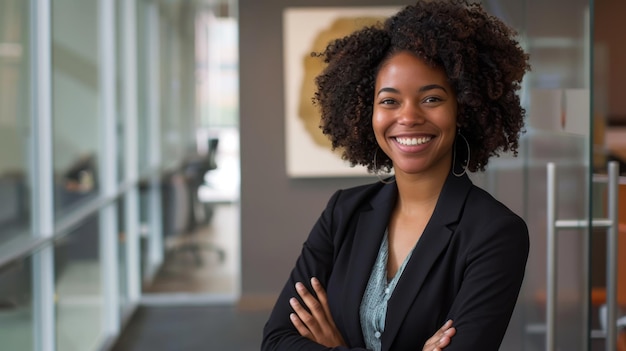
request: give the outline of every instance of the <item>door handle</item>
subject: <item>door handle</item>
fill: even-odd
[[[547,295],[546,308],[546,351],[556,351],[556,339],[557,265],[557,231],[561,229],[581,229],[589,227],[607,229],[607,254],[606,261],[607,283],[607,312],[606,351],[614,351],[616,346],[617,328],[616,322],[617,294],[617,205],[619,170],[618,163],[613,161],[608,163],[608,218],[602,219],[592,219],[590,224],[588,219],[578,220],[556,220],[556,211],[557,194],[556,187],[556,165],[550,161],[547,165],[547,240],[546,291]],[[588,292],[585,292],[584,304],[588,305],[589,301]],[[585,330],[589,330],[588,325],[588,318],[584,318]],[[588,313],[588,308],[584,308],[585,313]]]

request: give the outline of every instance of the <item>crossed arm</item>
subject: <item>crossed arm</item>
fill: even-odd
[[[326,292],[319,281],[315,277],[311,279],[311,283],[317,298],[311,294],[301,282],[296,283],[296,290],[306,306],[302,306],[295,297],[290,299],[289,302],[294,311],[290,316],[290,320],[301,336],[327,347],[347,346],[336,326],[329,309]],[[422,350],[425,351],[441,351],[449,344],[456,331],[450,319],[431,337],[427,340]]]

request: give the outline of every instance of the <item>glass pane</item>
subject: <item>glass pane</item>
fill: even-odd
[[[34,319],[32,305],[33,292],[32,289],[32,259],[29,257],[13,263],[0,269],[0,338],[2,345],[2,349],[11,350],[32,350],[34,337]]]
[[[119,0],[115,4],[116,11],[117,11],[115,20],[116,20],[115,30],[116,50],[117,57],[116,58],[116,94],[117,92],[116,100],[117,106],[116,105],[117,142],[117,178],[118,182],[122,182],[124,180],[125,168],[125,151],[124,153],[125,144],[124,140],[126,131],[124,123],[126,117],[124,114],[124,102],[123,98],[125,86],[124,67],[125,62],[124,61],[125,49],[124,41],[125,39],[123,23],[123,2]]]
[[[98,190],[98,162],[100,154],[99,123],[99,70],[98,1],[94,0],[79,1],[71,0],[52,1],[52,47],[53,131],[55,216],[63,215],[69,209],[96,195]]]
[[[140,266],[141,280],[142,284],[147,281],[151,280],[153,273],[151,269],[149,253],[149,230],[150,220],[149,199],[150,185],[147,180],[141,180],[139,188],[139,210],[140,232]]]
[[[56,334],[58,350],[69,351],[77,351],[94,350],[103,337],[102,330],[103,296],[101,284],[101,274],[99,226],[99,217],[95,215],[86,220],[68,234],[60,238],[55,244],[55,274],[57,307],[56,312]]]
[[[163,20],[159,46],[161,50],[160,52],[161,76],[162,83],[161,88],[162,111],[161,116],[161,153],[163,169],[176,169],[179,165],[180,160],[184,158],[186,140],[185,129],[185,125],[188,117],[183,114],[181,88],[183,84],[181,68],[184,62],[181,54],[182,50],[181,38],[179,36],[179,30],[169,17],[170,21]],[[167,11],[161,16],[168,16]],[[170,7],[164,7],[165,12]]]
[[[147,176],[149,172],[149,132],[148,115],[149,111],[148,104],[148,92],[150,75],[148,71],[149,64],[140,64],[138,67],[137,77],[138,93],[138,128],[137,132],[138,154],[138,163],[139,174],[143,176]],[[146,20],[147,3],[143,1],[137,3],[137,61],[145,63],[149,61],[149,53],[148,49],[149,37],[146,28],[147,27]],[[150,60],[158,60],[158,58],[150,58]]]
[[[123,315],[124,312],[129,303],[129,294],[127,278],[128,267],[129,267],[127,260],[127,247],[128,247],[125,222],[125,202],[122,198],[117,201],[118,211],[118,233],[119,231],[118,240],[118,277],[119,291],[120,315]]]
[[[522,135],[518,159],[503,157],[491,160],[486,174],[475,175],[476,182],[484,187],[526,220],[529,228],[531,246],[524,283],[516,309],[501,350],[545,350],[546,336],[546,307],[547,224],[547,163],[554,162],[557,169],[557,219],[585,219],[589,217],[590,170],[590,135],[589,131],[590,89],[589,78],[590,56],[589,44],[590,36],[589,0],[575,0],[566,2],[535,0],[503,0],[495,2],[482,1],[490,11],[518,30],[520,39],[525,49],[529,53],[532,70],[524,79],[521,100],[527,112],[526,133]],[[580,272],[587,272],[588,228],[577,230],[557,230],[557,264],[556,348],[564,350],[586,350],[588,332],[586,328],[587,312],[585,308],[588,278]]]
[[[207,128],[222,127],[238,127],[239,116],[238,85],[238,31],[237,20],[232,17],[218,17],[212,12],[205,11],[198,17],[196,25],[197,31],[197,76],[197,106],[202,126]]]
[[[626,213],[626,101],[623,97],[626,90],[626,72],[623,63],[626,59],[626,52],[623,45],[623,34],[626,30],[626,24],[623,20],[623,14],[626,9],[626,1],[594,0],[593,39],[593,164],[596,181],[592,194],[594,216],[598,218],[608,218],[608,202],[607,174],[608,162],[617,161],[621,176],[618,194],[618,226],[617,231],[618,235],[617,252],[617,312],[618,324],[617,349],[621,351],[626,345],[626,267]],[[592,305],[592,327],[597,330],[606,330],[605,307],[607,300],[607,237],[606,230],[598,229],[592,233],[591,301]],[[592,339],[594,348],[605,349],[605,340],[602,336]]]
[[[29,30],[30,22],[28,1],[14,0],[5,0],[0,2],[0,197],[1,201],[0,212],[0,246],[13,239],[29,235],[31,218],[30,213],[29,155],[30,123],[31,117],[30,102],[31,94],[29,66],[30,62],[29,47]]]

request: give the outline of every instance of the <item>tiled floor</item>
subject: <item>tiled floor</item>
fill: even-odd
[[[263,326],[270,312],[247,312],[241,311],[231,306],[202,306],[182,307],[142,307],[136,313],[111,351],[246,351],[259,351]]]
[[[151,284],[144,286],[144,294],[160,293],[227,294],[238,294],[239,274],[239,208],[237,203],[215,205],[213,217],[209,224],[201,227],[187,235],[174,238],[167,243],[168,250],[164,264],[154,280]]]

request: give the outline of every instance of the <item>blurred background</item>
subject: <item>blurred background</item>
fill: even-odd
[[[258,350],[263,325],[311,227],[335,189],[376,181],[368,175],[297,177],[288,175],[286,161],[284,17],[285,9],[403,6],[412,1],[354,0],[0,0],[0,341],[2,350]],[[487,172],[472,174],[472,179],[525,218],[530,228],[531,247],[526,280],[501,350],[626,350],[626,109],[626,50],[624,46],[626,2],[619,0],[483,0],[484,7],[519,31],[518,38],[531,57],[532,72],[526,76],[520,95],[529,115],[518,158],[506,154],[490,162]],[[548,176],[548,164],[554,165],[554,176]]]

